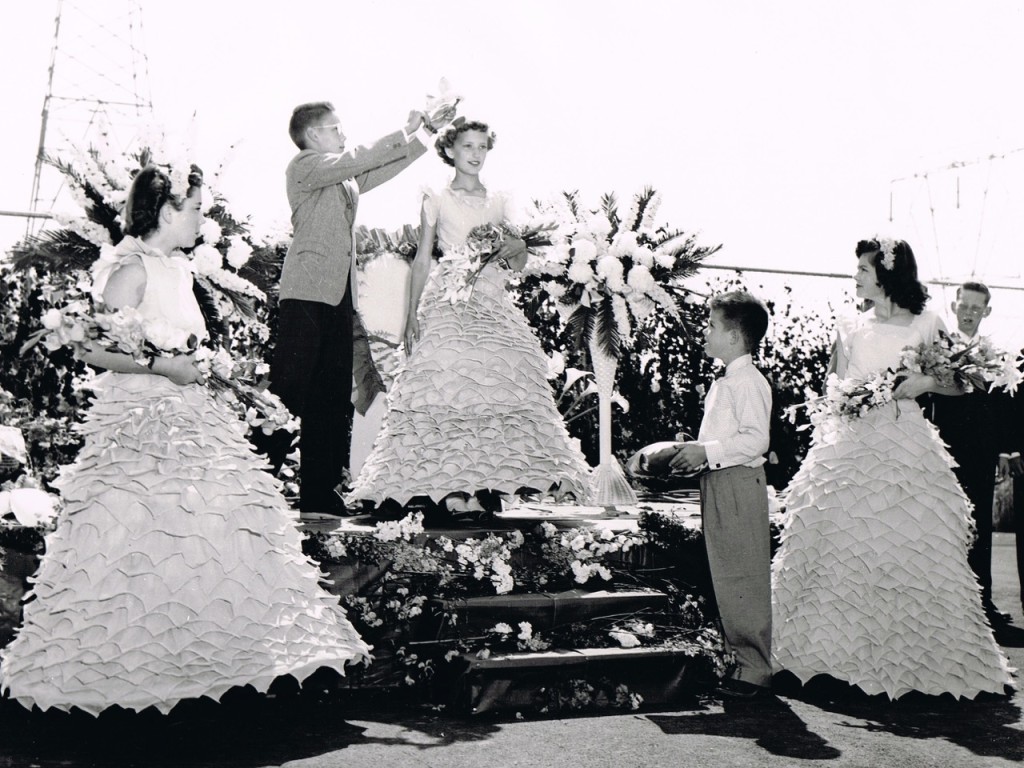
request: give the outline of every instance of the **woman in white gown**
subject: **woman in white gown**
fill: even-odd
[[[81,428],[85,443],[75,463],[64,468],[57,483],[64,505],[39,567],[17,636],[3,652],[0,673],[3,689],[26,707],[78,709],[96,715],[112,705],[137,711],[152,707],[165,713],[183,699],[219,698],[232,687],[249,685],[264,693],[276,677],[289,674],[301,681],[322,666],[344,674],[346,664],[369,659],[369,648],[356,634],[338,600],[319,585],[320,571],[302,552],[295,516],[245,437],[245,426],[204,386],[191,354],[156,358],[141,366],[129,355],[97,350],[83,352],[85,361],[108,370],[95,380],[96,397]],[[174,195],[167,173],[150,166],[139,173],[130,190],[125,215],[127,235],[116,248],[116,261],[99,260],[93,288],[111,308],[134,306],[146,321],[163,322],[203,340],[206,335],[204,319],[193,294],[189,262],[176,249],[195,244],[201,222],[200,175],[192,173],[187,194]]]
[[[1012,675],[984,617],[978,583],[966,561],[973,532],[969,503],[954,477],[948,452],[912,397],[937,389],[933,378],[914,374],[893,392],[897,400],[855,419],[830,419],[816,428],[811,449],[787,490],[781,545],[772,563],[773,655],[777,668],[793,672],[803,683],[823,673],[873,693],[894,699],[912,691],[972,698],[982,692],[1003,693]],[[854,320],[839,322],[835,370],[840,378],[857,379],[898,366],[902,348],[933,341],[943,326],[938,316],[923,309],[928,295],[918,280],[914,255],[905,241],[868,241],[858,243],[857,297],[873,302],[873,310]]]
[[[431,265],[435,238],[446,255],[465,245],[470,231],[478,225],[501,223],[509,214],[506,197],[485,187],[478,176],[495,138],[485,123],[458,121],[438,139],[438,153],[457,173],[448,188],[426,194],[422,204],[420,244],[413,267],[405,336],[408,358],[389,393],[387,418],[353,486],[349,501],[369,500],[378,505],[388,499],[403,506],[415,497],[429,497],[434,503],[468,503],[469,510],[493,507],[496,495],[512,495],[524,488],[547,493],[553,487],[583,499],[590,471],[576,442],[569,437],[546,378],[548,362],[527,321],[505,292],[509,269],[525,265],[525,254],[492,260],[481,272],[468,299],[451,302],[449,293],[461,275],[447,260]]]

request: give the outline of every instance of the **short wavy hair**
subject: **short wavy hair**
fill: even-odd
[[[858,241],[855,251],[857,258],[871,254],[871,262],[874,267],[876,279],[884,294],[896,305],[907,310],[916,315],[921,313],[930,297],[928,290],[919,280],[916,260],[910,245],[905,240],[894,240],[892,251],[893,257],[891,266],[887,267],[883,262],[882,246],[877,238]]]
[[[147,165],[135,175],[127,196],[124,214],[126,236],[142,237],[156,230],[159,226],[159,212],[165,204],[169,204],[179,211],[183,209],[186,198],[202,186],[203,174],[198,166],[192,164],[188,177],[188,187],[185,198],[173,194],[171,179],[165,171],[154,165]]]
[[[748,292],[742,291],[732,291],[712,296],[710,300],[710,310],[720,312],[727,330],[738,330],[743,338],[747,351],[753,353],[758,347],[765,335],[769,324],[769,313],[763,302]]]
[[[454,160],[447,155],[447,150],[454,146],[460,134],[470,131],[479,131],[485,133],[488,138],[488,150],[493,149],[496,139],[496,135],[487,124],[479,121],[467,121],[462,118],[457,118],[450,126],[441,133],[435,142],[435,147],[438,154],[445,163],[454,167]]]
[[[292,140],[300,150],[306,149],[305,132],[308,127],[319,125],[324,117],[335,111],[334,105],[328,101],[321,101],[302,104],[294,108],[289,123],[289,134]]]

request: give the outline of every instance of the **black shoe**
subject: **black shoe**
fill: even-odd
[[[1013,623],[1012,618],[1010,614],[999,610],[993,606],[986,608],[985,613],[991,627],[996,631],[1006,628],[1011,627]]]
[[[730,698],[749,699],[754,699],[770,695],[770,688],[731,678],[728,678],[721,681],[715,690],[721,696]]]

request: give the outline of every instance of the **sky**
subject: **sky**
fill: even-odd
[[[661,223],[698,233],[701,243],[723,245],[713,264],[850,274],[855,241],[878,233],[908,239],[918,256],[923,277],[954,279],[972,276],[1000,285],[1024,285],[1024,111],[1018,79],[1024,68],[1024,2],[729,0],[713,3],[678,0],[543,0],[425,3],[414,0],[359,2],[307,0],[301,4],[140,0],[143,46],[156,121],[172,132],[194,134],[198,162],[209,170],[227,160],[221,184],[236,211],[247,212],[259,231],[287,227],[284,168],[295,151],[285,132],[291,108],[305,100],[333,100],[351,143],[368,142],[402,125],[444,76],[463,95],[462,114],[489,122],[499,136],[483,177],[522,203],[576,189],[594,206],[605,191],[625,198],[649,184],[662,193]],[[0,150],[0,210],[28,207],[57,0],[5,4],[0,42],[4,120]],[[132,2],[64,0],[60,44],[76,58],[56,61],[55,90],[94,63],[104,73],[116,73],[122,50],[103,29],[117,29]],[[417,222],[420,189],[446,183],[449,169],[430,153],[393,181],[361,198],[359,222],[389,228]],[[992,324],[1024,328],[1024,292],[998,292]],[[0,243],[6,247],[24,230],[23,222],[0,219]],[[849,293],[847,280],[817,283],[813,293]],[[948,292],[936,287],[939,306],[949,302]],[[48,130],[77,130],[54,120]]]

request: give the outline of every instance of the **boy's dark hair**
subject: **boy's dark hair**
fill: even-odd
[[[125,233],[130,236],[142,237],[157,229],[160,225],[159,214],[164,204],[169,204],[179,211],[183,209],[186,200],[172,193],[170,177],[164,170],[153,165],[148,165],[135,175],[127,196],[124,213]],[[187,196],[202,186],[203,178],[202,170],[195,165],[191,165],[188,180]]]
[[[305,138],[305,132],[308,127],[318,125],[326,115],[334,112],[333,103],[326,101],[301,104],[293,110],[289,125],[289,135],[299,149],[306,149]]]
[[[962,291],[972,291],[984,295],[986,304],[990,303],[991,299],[991,292],[987,285],[983,283],[975,281],[967,281],[958,286],[956,294],[957,299],[960,299]]]
[[[873,254],[871,261],[874,267],[876,279],[884,294],[896,305],[907,310],[916,315],[922,312],[929,298],[928,289],[919,281],[916,260],[910,245],[903,240],[887,241],[892,243],[891,264],[887,265],[882,249],[882,243],[877,239],[858,241],[855,251],[857,258],[867,254]]]
[[[468,121],[460,117],[455,119],[449,127],[441,133],[435,142],[436,151],[443,161],[450,166],[454,166],[454,160],[449,157],[446,150],[453,147],[460,134],[470,131],[477,131],[485,133],[488,138],[488,150],[493,149],[497,134],[490,130],[488,124],[478,121]]]
[[[710,301],[710,309],[719,311],[729,330],[738,329],[743,338],[748,352],[753,353],[757,348],[766,333],[769,321],[769,314],[764,304],[751,294],[744,291],[733,291],[713,296]]]

